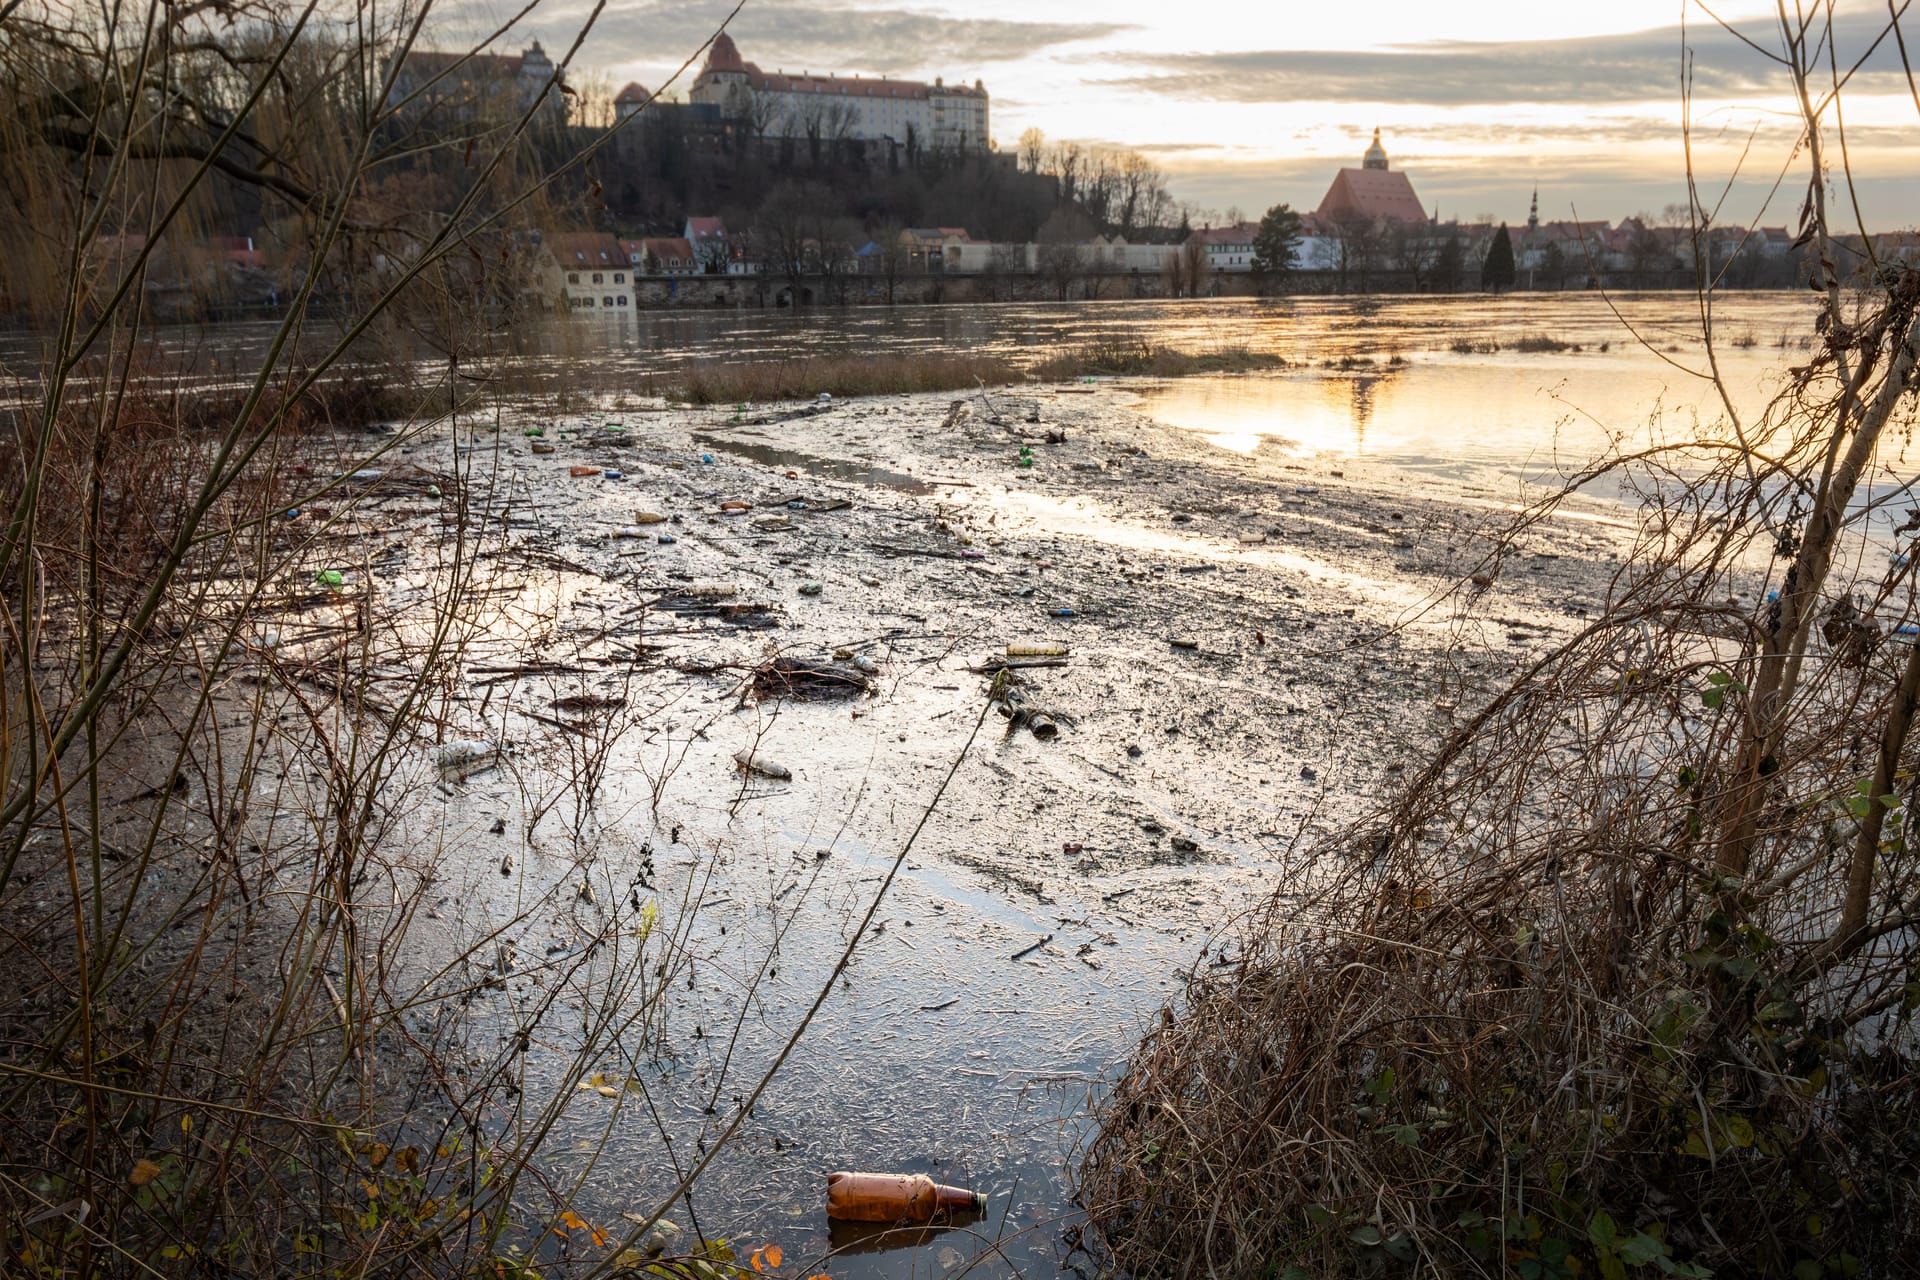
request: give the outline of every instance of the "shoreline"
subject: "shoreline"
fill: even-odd
[[[812,1239],[784,1215],[811,1212],[814,1180],[826,1167],[925,1167],[1000,1195],[1020,1186],[1015,1220],[1069,1209],[1056,1131],[1078,1111],[1070,1102],[1039,1127],[1022,1100],[1041,1077],[1065,1076],[1090,1089],[1127,1049],[1183,970],[1295,863],[1304,834],[1351,818],[1393,783],[1462,702],[1599,604],[1611,530],[1579,522],[1545,525],[1469,607],[1424,608],[1427,596],[1470,570],[1508,513],[1406,491],[1394,475],[1227,452],[1128,409],[1126,389],[1109,385],[954,398],[929,395],[759,407],[753,417],[635,402],[548,426],[556,454],[532,457],[515,424],[475,437],[474,463],[497,461],[540,514],[517,536],[593,575],[568,589],[604,617],[689,584],[731,586],[777,627],[684,621],[614,630],[607,640],[648,654],[644,696],[674,708],[649,728],[649,755],[679,762],[654,813],[622,761],[600,809],[619,836],[591,871],[618,894],[634,848],[647,843],[701,907],[690,943],[718,973],[748,972],[777,950],[777,975],[753,994],[754,1022],[779,1035],[824,977],[822,953],[834,952],[867,882],[891,859],[979,713],[989,681],[969,670],[1016,640],[1064,642],[1066,666],[1021,672],[1026,699],[1061,725],[1047,742],[990,715],[840,991],[701,1193],[702,1212],[744,1233],[764,1218],[785,1243]],[[823,657],[841,650],[871,658],[880,675],[872,698],[754,703],[737,695],[741,674],[774,653]],[[687,1065],[704,1059],[686,1024],[712,1027],[742,1014],[721,977],[675,994],[669,1056]],[[449,801],[433,843],[462,848],[497,818],[520,827],[511,795],[478,786]],[[495,915],[506,887],[487,862],[457,873],[462,919]],[[749,1078],[768,1049],[758,1032],[703,1086],[722,1092]],[[609,538],[639,505],[668,515],[675,542]],[[749,748],[792,772],[788,782],[742,779],[732,756]],[[958,1133],[926,1109],[932,1099],[980,1118]],[[578,874],[530,852],[519,876]],[[567,476],[580,463],[620,469],[620,482]],[[676,1138],[692,1143],[719,1121],[690,1117]],[[634,1131],[630,1159],[646,1164],[645,1131]],[[754,502],[747,515],[721,515],[720,501]],[[551,679],[520,682],[544,698]]]

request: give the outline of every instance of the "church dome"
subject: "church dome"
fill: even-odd
[[[1365,154],[1363,162],[1363,170],[1387,170],[1389,166],[1387,155],[1381,142],[1379,129],[1375,128],[1372,142]]]
[[[727,71],[740,72],[745,70],[744,63],[731,36],[723,32],[714,41],[711,47],[705,69],[710,72],[719,71]]]

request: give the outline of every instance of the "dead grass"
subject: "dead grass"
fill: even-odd
[[[1060,381],[1089,376],[1130,376],[1175,377],[1203,374],[1252,372],[1286,367],[1286,360],[1277,355],[1241,347],[1218,347],[1194,352],[1154,344],[1144,339],[1106,338],[1043,359],[1032,365],[1032,375],[1042,381]]]
[[[1438,747],[1401,793],[1306,857],[1266,910],[1196,971],[1106,1098],[1079,1176],[1093,1243],[1119,1274],[1253,1276],[1877,1275],[1910,1273],[1920,1252],[1919,931],[1920,876],[1905,833],[1920,762],[1910,731],[1920,652],[1889,637],[1916,616],[1906,555],[1871,555],[1856,497],[1875,435],[1913,409],[1920,274],[1900,273],[1852,313],[1872,386],[1857,393],[1835,355],[1802,370],[1760,424],[1778,470],[1755,478],[1744,450],[1706,440],[1623,456],[1570,480],[1566,492],[1609,474],[1643,501],[1642,524],[1603,614],[1462,720],[1434,724]],[[1502,557],[1556,502],[1527,511],[1459,588],[1463,615],[1494,607]]]

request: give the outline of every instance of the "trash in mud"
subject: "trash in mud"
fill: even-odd
[[[602,474],[604,479],[616,481],[623,479],[623,472],[618,469],[610,469],[603,470]]]
[[[600,468],[584,465],[574,465],[569,467],[569,477],[574,478],[585,478],[599,474]]]
[[[664,533],[657,536],[656,540],[658,545],[673,545],[677,542],[677,538],[673,535]]]
[[[454,739],[443,744],[434,751],[433,760],[445,778],[461,782],[472,775],[492,768],[504,754],[504,743],[477,739]]]
[[[649,536],[645,530],[638,526],[619,526],[609,536],[614,539],[641,539]]]
[[[854,665],[826,659],[807,659],[782,656],[756,668],[751,681],[752,692],[760,698],[791,696],[834,697],[870,692],[871,684],[867,674]]]
[[[799,594],[806,596],[818,596],[822,594],[825,585],[818,580],[805,582],[798,588]]]
[[[678,589],[674,594],[689,600],[704,601],[715,601],[731,598],[737,594],[737,588],[729,584],[693,584]]]
[[[775,780],[791,780],[792,774],[788,768],[748,748],[744,748],[735,754],[734,759],[737,766],[747,773]]]
[[[752,524],[755,529],[765,532],[784,532],[793,530],[796,526],[790,517],[780,516],[763,516],[754,518]]]
[[[541,441],[536,441],[531,444],[531,452],[536,455],[550,455],[557,452],[557,445]]]
[[[1199,649],[1199,641],[1193,637],[1183,636],[1174,636],[1170,641],[1172,648],[1191,651]]]
[[[592,694],[581,694],[567,696],[554,700],[551,705],[556,709],[568,711],[582,711],[620,708],[627,704],[627,698]]]
[[[858,1222],[930,1222],[940,1213],[983,1212],[987,1200],[984,1194],[934,1183],[927,1175],[885,1174],[838,1171],[828,1174],[827,1211],[828,1218]]]
[[[752,509],[753,504],[746,500],[725,500],[718,505],[721,512],[746,512]]]
[[[666,514],[643,510],[635,511],[634,523],[638,525],[648,525],[666,522],[669,518]]]
[[[1061,643],[1041,641],[1018,641],[1007,643],[1005,651],[1008,657],[1064,657],[1069,655],[1069,647]]]
[[[322,570],[315,573],[315,581],[319,585],[334,589],[340,589],[344,583],[344,576],[340,570]]]
[[[1058,734],[1059,728],[1054,716],[1042,711],[1030,711],[1026,718],[1027,726],[1035,738],[1044,741],[1053,740]]]

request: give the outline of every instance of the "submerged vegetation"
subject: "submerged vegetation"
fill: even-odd
[[[1814,175],[1803,229],[1826,266],[1814,347],[1761,418],[1744,422],[1724,389],[1724,432],[1605,458],[1519,518],[1461,589],[1484,594],[1528,531],[1582,485],[1611,477],[1643,503],[1641,526],[1603,613],[1472,712],[1442,723],[1439,748],[1390,800],[1321,847],[1214,965],[1200,966],[1105,1100],[1079,1179],[1098,1245],[1125,1275],[1309,1276],[1377,1274],[1828,1277],[1905,1274],[1920,1260],[1920,871],[1911,836],[1920,754],[1911,732],[1920,689],[1920,548],[1911,481],[1875,467],[1913,428],[1920,361],[1920,271],[1888,262],[1864,293],[1843,295],[1828,227],[1818,89],[1825,27],[1816,19],[1783,37]]]
[[[1288,362],[1276,354],[1239,347],[1218,347],[1194,351],[1154,343],[1145,339],[1107,338],[1043,358],[1033,366],[1033,375],[1043,380],[1066,380],[1090,375],[1117,376],[1176,377],[1200,374],[1242,373],[1285,368]]]
[[[692,405],[720,405],[785,400],[811,400],[824,393],[838,397],[975,389],[1012,383],[1022,379],[1019,368],[1000,356],[909,353],[872,356],[826,355],[742,362],[705,361],[662,377],[669,398]]]
[[[1002,355],[913,352],[864,355],[810,355],[776,360],[704,361],[654,379],[670,399],[694,405],[719,405],[786,400],[811,400],[824,393],[837,397],[965,390],[1033,381],[1069,381],[1092,376],[1172,377],[1271,370],[1287,367],[1285,358],[1239,346],[1190,351],[1140,340],[1104,339],[1023,364]]]

